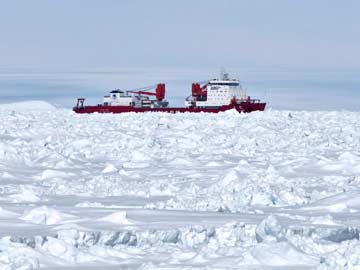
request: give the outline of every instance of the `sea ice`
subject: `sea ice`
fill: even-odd
[[[0,106],[0,269],[77,269],[248,269],[359,269],[360,265],[360,143],[360,112],[342,112],[270,111],[242,114],[232,111],[216,114],[178,114],[142,113],[78,115],[66,109],[58,108],[43,102],[28,102]]]

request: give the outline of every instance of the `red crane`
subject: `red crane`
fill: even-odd
[[[206,84],[202,86],[201,87],[200,83],[193,83],[192,86],[192,96],[197,97],[201,97],[206,96],[207,93],[206,88],[207,84]]]

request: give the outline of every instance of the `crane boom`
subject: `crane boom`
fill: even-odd
[[[136,95],[141,95],[156,96],[156,99],[160,101],[162,101],[165,97],[165,84],[159,83],[161,84],[157,84],[155,91],[155,94],[154,92],[140,91],[126,91],[129,93],[138,94]]]
[[[140,95],[143,95],[156,96],[156,93],[143,91],[128,91],[126,92]]]

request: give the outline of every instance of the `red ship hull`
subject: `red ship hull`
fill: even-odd
[[[203,107],[176,107],[154,108],[139,108],[131,106],[110,106],[100,105],[94,106],[74,107],[73,111],[77,113],[89,114],[90,113],[123,113],[134,112],[138,113],[151,112],[178,113],[187,113],[185,112],[194,113],[198,113],[202,112],[207,113],[216,113],[223,112],[228,110],[235,109],[240,113],[241,112],[247,113],[255,111],[264,111],[266,103],[262,103],[247,101],[245,101],[238,104],[233,104],[220,106],[215,108]]]

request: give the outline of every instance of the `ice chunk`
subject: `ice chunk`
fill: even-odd
[[[217,243],[221,246],[236,246],[241,241],[244,236],[245,226],[245,224],[240,223],[232,221],[225,224],[219,228],[217,228],[215,232]]]
[[[61,258],[63,260],[70,262],[76,262],[77,256],[79,252],[77,250],[74,246],[60,239],[57,239],[52,237],[48,237],[47,240],[44,245],[43,249],[50,253],[53,256]]]
[[[178,242],[181,238],[181,232],[178,230],[169,230],[171,231],[166,231],[161,234],[161,238],[164,243],[174,243],[174,244]]]
[[[259,242],[266,242],[279,241],[284,240],[283,229],[275,215],[270,215],[259,224],[256,229],[256,240]]]

